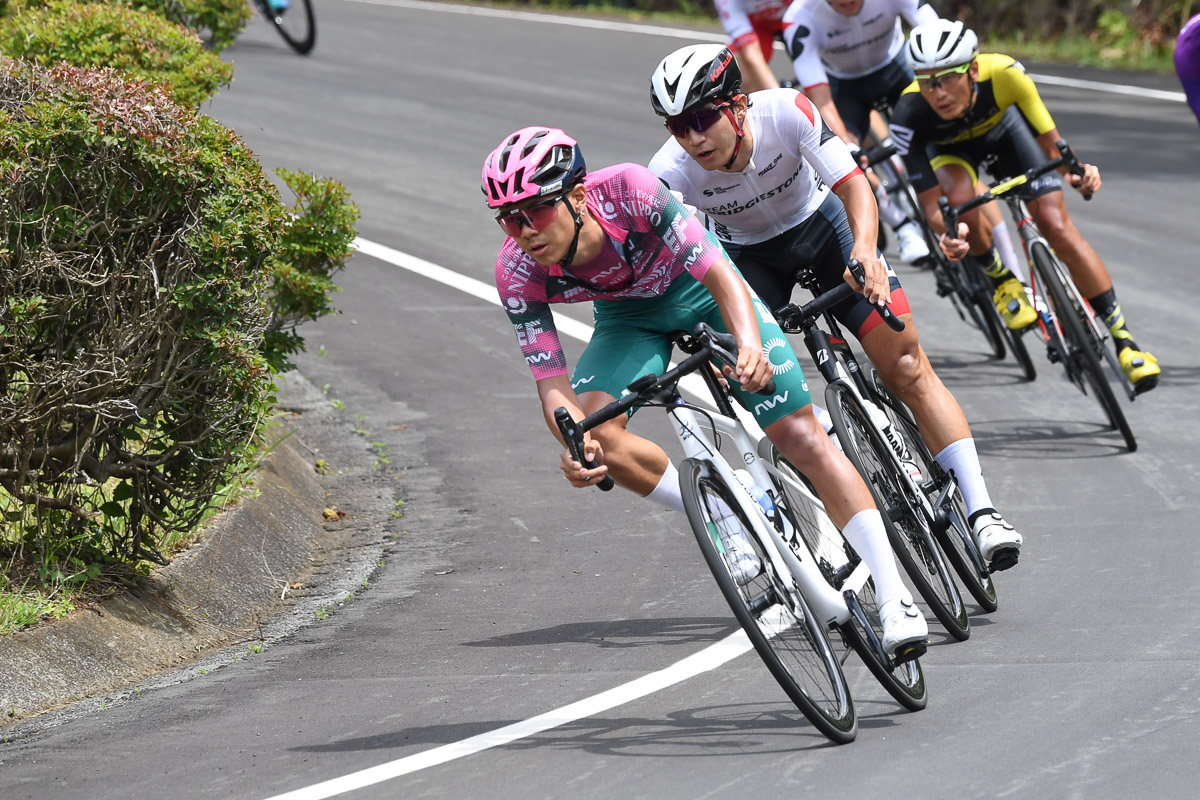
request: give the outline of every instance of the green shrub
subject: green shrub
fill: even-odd
[[[51,0],[43,5],[25,5],[0,21],[0,51],[9,56],[48,65],[61,61],[80,67],[112,67],[144,80],[167,85],[176,102],[196,106],[209,99],[232,78],[233,68],[205,49],[195,33],[156,14],[124,6],[63,0]]]
[[[285,207],[252,154],[229,129],[175,102],[159,87],[130,79],[111,69],[87,70],[59,64],[49,69],[0,58],[0,488],[9,551],[40,564],[43,578],[92,578],[97,560],[159,558],[156,545],[165,531],[192,531],[243,456],[267,410],[274,378],[261,349],[268,320],[268,259],[288,221]]]
[[[253,14],[250,4],[244,0],[127,0],[135,8],[151,11],[203,34],[208,45],[214,52],[219,52],[229,46],[246,26]]]
[[[281,169],[278,173],[298,198],[279,246],[271,260],[272,288],[270,299],[271,321],[267,331],[264,353],[271,366],[280,371],[292,366],[288,358],[303,349],[303,342],[295,330],[300,322],[316,319],[333,311],[331,295],[337,289],[331,277],[343,268],[351,255],[358,209],[349,199],[349,194],[339,182]]]

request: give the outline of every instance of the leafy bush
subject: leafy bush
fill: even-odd
[[[204,33],[209,47],[215,52],[219,52],[229,46],[246,26],[253,14],[251,7],[245,0],[126,0],[135,8],[154,12],[171,21],[182,24],[190,29]]]
[[[298,199],[279,246],[271,260],[272,290],[269,298],[271,321],[266,334],[265,356],[274,369],[281,371],[292,366],[288,358],[303,349],[303,341],[296,332],[296,326],[303,321],[316,319],[333,311],[331,294],[337,290],[331,276],[344,268],[353,251],[350,244],[354,237],[358,211],[341,183],[297,172],[280,169],[278,173]]]
[[[46,65],[62,61],[78,66],[112,67],[144,80],[167,85],[175,100],[194,107],[209,99],[232,78],[233,68],[205,49],[195,33],[158,15],[126,6],[61,0],[51,0],[43,4],[23,6],[10,16],[0,20],[0,53]]]
[[[0,498],[18,554],[36,555],[54,578],[94,577],[96,559],[158,559],[156,544],[163,532],[192,530],[245,452],[267,409],[273,377],[262,350],[267,321],[268,259],[286,225],[286,210],[251,152],[228,129],[171,99],[163,89],[107,70],[84,70],[63,64],[46,69],[0,58],[0,488]]]

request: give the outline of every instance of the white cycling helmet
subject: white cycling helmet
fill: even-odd
[[[909,66],[915,70],[934,69],[957,66],[970,62],[978,53],[978,39],[975,33],[959,21],[940,19],[936,21],[916,26],[911,31],[905,51]]]
[[[729,100],[741,93],[741,71],[730,49],[720,44],[699,44],[682,48],[665,57],[655,70],[651,79],[652,88],[651,97],[652,106],[656,114],[666,117],[672,117],[710,101]]]

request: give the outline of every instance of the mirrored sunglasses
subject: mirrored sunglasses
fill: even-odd
[[[722,116],[722,110],[728,104],[722,104],[715,107],[705,107],[667,119],[665,125],[676,138],[685,138],[689,130],[704,131],[718,122]]]
[[[496,220],[506,234],[514,238],[519,236],[523,228],[527,226],[538,233],[554,222],[558,214],[557,204],[563,199],[564,195],[558,195],[541,203],[524,208],[497,214]]]

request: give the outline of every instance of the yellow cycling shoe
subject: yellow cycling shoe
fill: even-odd
[[[1133,386],[1135,393],[1139,394],[1154,388],[1157,384],[1161,370],[1155,357],[1148,352],[1138,351],[1127,346],[1118,353],[1119,362],[1126,376]]]
[[[994,294],[994,302],[998,312],[1009,329],[1018,330],[1026,327],[1036,321],[1037,313],[1030,301],[1026,292],[1020,281],[1014,277],[1006,280],[997,287]]]

